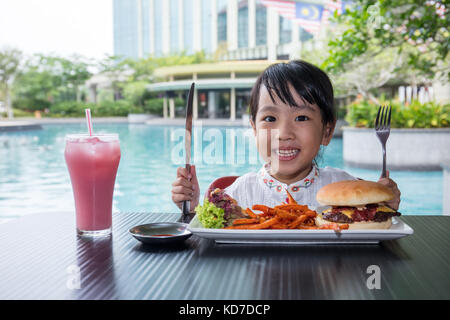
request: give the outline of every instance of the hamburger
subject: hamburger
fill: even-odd
[[[348,181],[341,181],[329,184],[320,189],[316,196],[317,201],[322,205],[329,207],[316,217],[316,224],[319,226],[332,222],[340,224],[348,224],[350,229],[389,229],[392,224],[392,217],[401,215],[402,214],[382,203],[392,200],[395,196],[391,190],[385,186],[375,182],[360,180],[350,180]]]

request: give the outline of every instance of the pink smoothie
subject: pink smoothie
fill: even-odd
[[[70,135],[66,137],[66,142],[65,157],[71,179],[75,202],[76,214],[76,223],[78,231],[94,231],[103,230],[111,228],[112,222],[112,204],[114,187],[116,175],[121,155],[118,137],[112,134],[110,135],[95,135],[91,137],[84,135]]]

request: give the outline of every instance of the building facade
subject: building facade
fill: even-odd
[[[193,100],[193,119],[206,118],[212,119],[223,118],[234,120],[243,118],[248,112],[248,108],[251,90],[259,73],[270,65],[274,61],[262,60],[255,60],[251,61],[225,61],[209,63],[164,67],[155,70],[154,75],[159,81],[148,85],[148,90],[154,92],[162,93],[164,97],[164,117],[174,118],[177,117],[185,117],[185,107],[175,108],[175,97],[186,99],[191,84],[195,81],[195,88]]]
[[[137,58],[152,56],[158,57],[170,54],[183,52],[187,54],[191,54],[203,50],[206,54],[219,60],[266,60],[289,59],[298,57],[302,42],[309,39],[312,35],[286,17],[280,15],[276,9],[265,5],[263,0],[113,0],[114,18],[114,54],[118,56]]]
[[[156,69],[154,74],[156,81],[148,85],[148,90],[164,97],[164,117],[174,118],[185,116],[184,107],[175,107],[175,97],[186,99],[192,81],[196,83],[194,98],[194,118],[224,118],[235,120],[243,117],[247,112],[251,89],[258,75],[268,66],[276,61],[299,58],[301,47],[313,36],[289,18],[289,14],[295,15],[295,8],[299,2],[291,0],[280,1],[268,0],[114,0],[114,55],[129,58],[145,58],[149,56],[158,57],[179,53],[192,54],[202,51],[209,57],[218,62],[199,65],[177,66]],[[322,3],[326,0],[308,0],[308,2]],[[286,16],[286,10],[291,10]]]

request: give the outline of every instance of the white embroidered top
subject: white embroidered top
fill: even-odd
[[[270,175],[268,166],[264,165],[258,172],[251,172],[237,178],[234,183],[226,188],[225,192],[235,199],[242,208],[250,208],[256,204],[261,204],[273,207],[287,201],[286,188],[293,197],[299,204],[306,205],[314,211],[320,205],[316,200],[317,191],[324,186],[331,183],[344,180],[353,180],[358,179],[343,170],[330,167],[320,168],[313,166],[312,170],[304,179],[288,185],[277,180]]]

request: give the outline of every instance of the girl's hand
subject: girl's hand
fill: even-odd
[[[191,165],[190,174],[185,167],[177,167],[177,176],[176,180],[172,184],[172,200],[181,210],[183,201],[190,201],[190,212],[194,212],[195,207],[198,205],[199,201],[200,190],[199,185],[196,174],[196,170],[195,165]]]
[[[401,193],[397,186],[397,185],[393,180],[389,178],[389,170],[387,170],[387,177],[385,178],[380,178],[377,182],[383,185],[384,185],[390,189],[391,189],[395,196],[391,201],[386,202],[386,205],[395,210],[398,210],[400,201],[400,197]]]

